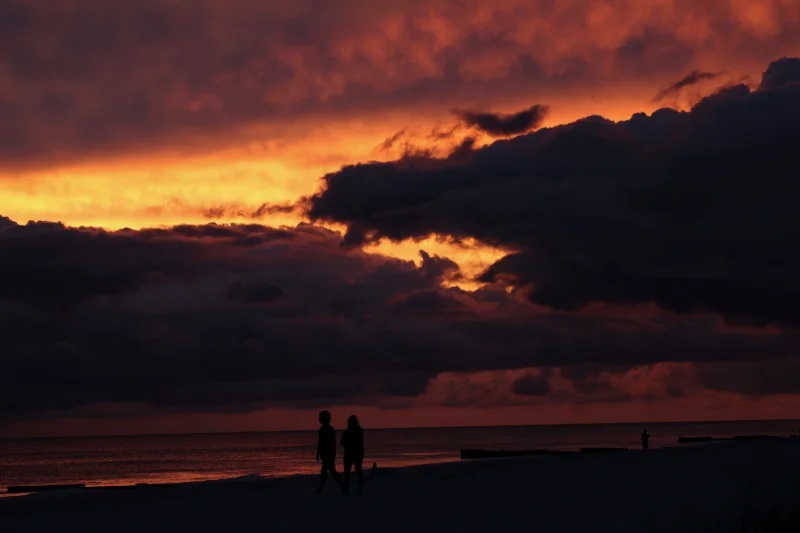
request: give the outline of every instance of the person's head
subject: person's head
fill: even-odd
[[[355,428],[359,427],[359,422],[356,416],[357,415],[350,415],[348,419],[347,424],[348,428]]]
[[[331,423],[330,422],[332,417],[331,416],[330,412],[326,410],[323,410],[319,412],[318,419],[320,423],[325,424]]]

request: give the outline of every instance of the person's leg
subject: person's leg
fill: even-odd
[[[344,492],[345,487],[341,478],[336,470],[335,464],[335,460],[330,460],[326,462],[327,468],[333,478],[339,485]]]
[[[362,468],[363,458],[356,458],[354,462],[355,470],[358,482],[359,489],[359,493],[363,492],[363,477]]]
[[[343,475],[345,488],[349,490],[350,482],[350,472],[353,465],[353,460],[345,455],[344,462],[344,471]]]
[[[326,463],[323,461],[321,468],[320,475],[320,480],[318,488],[316,492],[316,494],[320,494],[322,489],[325,484],[327,477],[327,470]]]

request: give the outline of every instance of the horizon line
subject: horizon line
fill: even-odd
[[[707,420],[673,420],[651,421],[619,422],[556,423],[540,424],[512,424],[478,425],[430,426],[373,427],[367,428],[371,430],[410,430],[433,429],[483,429],[506,428],[579,426],[618,425],[685,424],[697,424],[755,422],[800,422],[800,418],[780,418],[778,419],[729,419]],[[6,437],[0,436],[0,441],[25,440],[114,438],[137,437],[162,437],[259,434],[314,432],[316,428],[303,429],[261,430],[189,432],[159,433],[128,433],[106,434],[69,435]]]

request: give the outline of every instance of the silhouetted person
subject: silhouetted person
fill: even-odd
[[[642,449],[646,452],[649,448],[649,443],[650,435],[647,429],[645,429],[641,435],[641,439]]]
[[[335,481],[339,484],[343,491],[345,491],[345,487],[335,468],[336,446],[335,431],[331,424],[331,415],[329,411],[324,410],[319,413],[318,419],[321,424],[316,455],[317,462],[321,462],[320,482],[316,494],[320,494],[322,489],[325,484],[328,472],[330,472]]]
[[[364,455],[364,432],[355,415],[351,415],[348,419],[348,428],[342,433],[341,444],[344,449],[344,485],[346,490],[349,490],[350,480],[350,470],[354,466],[358,482],[359,488],[359,492],[363,492],[363,481],[362,466]]]

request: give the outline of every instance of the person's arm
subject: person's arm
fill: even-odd
[[[345,439],[346,441],[347,430],[346,430],[344,431],[343,432],[340,441],[340,445],[344,448],[346,448]]]
[[[322,432],[320,431],[318,435],[318,443],[316,453],[316,461],[319,462],[320,458],[320,449],[322,444],[321,439],[322,441]]]

